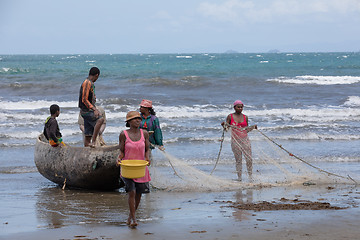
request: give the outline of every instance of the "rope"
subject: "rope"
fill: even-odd
[[[224,125],[223,130],[221,138],[221,142],[219,151],[216,162],[215,163],[213,170],[212,170],[210,174],[211,176],[217,166],[220,156],[222,149],[224,138],[225,131],[227,130],[227,127],[231,127],[236,128],[242,130],[246,130],[248,128],[252,128],[253,126],[243,128],[239,128],[235,126],[231,125],[227,123],[225,123],[225,127]]]
[[[216,162],[213,169],[210,174],[211,176],[217,166],[220,156],[223,144],[225,132],[225,128],[223,128],[223,130],[221,138],[221,142],[219,151]]]
[[[329,175],[335,176],[341,178],[352,180],[355,184],[358,184],[355,180],[348,175],[348,177],[346,177],[336,174],[332,173],[315,166],[308,162],[293,154],[287,150],[281,145],[277,143],[272,139],[263,133],[263,132],[258,129],[257,129],[259,132],[261,134],[266,138],[272,142],[284,151],[289,154],[289,156],[295,157],[297,159],[311,167],[316,169],[321,172],[325,173]]]
[[[182,179],[181,177],[176,171],[170,160],[171,159],[167,157],[168,160],[170,165],[171,166],[173,170],[175,175],[179,177],[181,179]],[[161,149],[159,145],[157,145],[150,143],[151,146],[155,148],[155,147],[157,148],[164,153],[166,153],[164,149]]]

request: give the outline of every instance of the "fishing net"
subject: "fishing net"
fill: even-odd
[[[243,129],[239,129],[232,126],[228,132],[223,132],[218,158],[214,160],[212,168],[203,169],[199,166],[192,165],[187,161],[179,159],[164,151],[162,154],[169,163],[159,162],[155,161],[150,169],[152,179],[151,183],[153,187],[166,190],[187,191],[191,190],[202,191],[217,191],[241,189],[276,186],[305,185],[313,185],[325,183],[353,183],[356,181],[348,176],[344,176],[328,172],[315,166],[292,154],[263,133],[259,130],[254,130],[248,133]],[[230,139],[231,149],[234,155],[231,163],[226,163],[221,157],[221,148],[226,135]]]

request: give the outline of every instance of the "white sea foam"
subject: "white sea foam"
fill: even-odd
[[[299,134],[292,134],[276,136],[277,135],[270,137],[275,140],[301,140],[322,141],[345,140],[345,141],[354,140],[360,140],[360,135],[344,134],[321,134],[313,132],[306,132]],[[200,137],[178,138],[168,138],[163,141],[167,144],[171,143],[175,143],[180,141],[201,142],[212,142],[217,143],[221,140],[220,136],[208,137]],[[249,138],[253,141],[263,141],[263,137],[255,134],[250,133]],[[225,136],[223,141],[228,143],[232,141],[230,136]],[[261,131],[264,131],[265,128],[260,127]]]
[[[215,106],[211,105],[194,105],[192,106],[157,106],[156,108],[157,116],[161,119],[165,119],[188,118],[200,118],[225,117],[229,114],[229,110],[225,107],[220,110]],[[127,112],[115,111],[117,112],[106,112],[107,119],[117,119],[124,120]],[[137,110],[132,106],[125,106],[129,110]],[[114,110],[118,110],[124,106],[119,106]]]
[[[64,102],[54,101],[47,101],[43,100],[35,101],[26,101],[21,101],[16,102],[8,101],[0,101],[0,110],[32,110],[46,108],[48,109],[52,104],[57,104],[62,108],[66,108],[77,107],[78,102],[76,101],[68,101]]]
[[[121,131],[128,129],[125,125],[125,123],[123,124],[119,124],[119,126],[117,127],[112,126],[106,127],[105,132],[103,133],[110,134],[120,134]]]
[[[360,77],[356,76],[317,76],[306,75],[302,76],[297,76],[292,78],[288,77],[280,77],[266,80],[272,82],[284,83],[289,84],[305,84],[326,85],[335,85],[340,84],[338,85],[359,83],[360,81]]]
[[[321,134],[313,132],[305,132],[305,133],[293,135],[285,135],[273,137],[273,139],[280,140],[360,140],[360,135],[339,134]]]
[[[22,121],[27,123],[25,124],[30,124],[30,126],[33,121],[36,125],[37,120],[38,121],[44,122],[47,117],[48,117],[48,113],[47,115],[28,113],[4,113],[0,112],[0,120],[3,121],[10,121],[11,123],[13,122]]]
[[[120,107],[114,110],[117,112],[112,112],[108,111],[107,112],[105,108],[106,115],[106,119],[111,120],[115,119],[119,119],[119,125],[121,121],[122,122],[125,124],[124,122],[126,117],[127,111],[126,112],[124,111],[116,111],[121,108]],[[130,109],[133,110],[137,110],[135,109],[128,108],[130,111]]]
[[[191,59],[192,57],[193,56],[183,55],[178,55],[180,56],[176,56],[176,58],[180,58]]]
[[[283,119],[296,120],[308,122],[329,122],[349,120],[353,120],[358,121],[360,114],[360,109],[349,108],[333,107],[327,107],[323,108],[301,109],[292,108],[280,109],[258,110],[250,110],[246,113],[253,118],[256,117],[265,118],[270,117],[274,117]]]
[[[77,56],[68,56],[65,58],[61,58],[64,59],[75,59],[79,56],[81,56],[79,55]]]
[[[24,132],[14,131],[12,132],[7,133],[3,134],[0,134],[1,137],[17,139],[34,139],[42,132],[38,131],[32,131]]]
[[[347,100],[344,104],[346,106],[360,106],[360,96],[349,96]]]
[[[220,111],[217,107],[210,105],[194,105],[192,106],[161,106],[157,107],[158,112],[157,115],[162,118],[166,118],[170,119],[175,118],[203,118],[222,117],[226,116],[229,114],[229,110],[223,107]]]
[[[329,106],[321,108],[317,107],[309,108],[294,108],[253,110],[249,109],[244,110],[244,114],[251,116],[252,119],[258,118],[265,119],[274,118],[287,121],[296,120],[303,122],[316,122],[321,123],[341,121],[358,121],[360,116],[360,109],[351,106],[358,106],[360,102],[360,97],[352,96],[344,105],[344,107]],[[230,110],[224,107],[217,107],[209,105],[195,105],[193,106],[161,106],[157,107],[157,115],[160,120],[178,119],[188,121],[187,119],[197,119],[224,118],[229,114]],[[9,121],[17,123],[23,121],[29,124],[32,122],[42,122],[48,117],[48,113],[39,114],[38,112],[20,112],[15,110],[34,110],[44,108],[48,109],[51,103],[47,101],[23,102],[8,102],[0,101],[0,109],[13,110],[12,112],[0,112],[0,121],[5,122]],[[63,108],[67,106],[74,108],[70,110],[62,110],[58,120],[63,124],[72,124],[77,123],[79,113],[78,108],[73,105],[77,102],[65,102],[59,103]],[[128,110],[134,110],[131,106],[127,110],[112,112],[105,108],[107,120],[111,121],[115,120],[121,125],[125,119]],[[165,121],[160,121],[163,125]]]
[[[284,124],[273,126],[266,126],[260,127],[264,130],[276,131],[280,130],[295,129],[302,129],[306,128],[315,127],[318,129],[320,128],[327,129],[329,128],[329,125],[326,121],[325,123],[319,122],[316,123],[312,122],[302,122],[304,123],[294,124]],[[330,125],[334,128],[347,127],[347,125],[345,124],[338,123],[334,123]]]

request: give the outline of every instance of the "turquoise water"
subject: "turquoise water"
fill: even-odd
[[[61,227],[65,222],[76,223],[83,221],[82,217],[88,209],[75,210],[63,218],[61,209],[53,208],[54,199],[63,204],[63,198],[57,198],[59,194],[66,200],[76,195],[82,195],[81,191],[61,193],[57,187],[38,173],[33,160],[35,139],[42,130],[44,121],[49,114],[49,105],[56,103],[62,108],[58,120],[64,141],[71,145],[82,146],[82,136],[77,123],[79,110],[77,106],[79,87],[93,65],[99,67],[102,73],[96,84],[97,105],[104,106],[108,123],[103,137],[108,144],[117,144],[119,133],[125,129],[125,116],[128,111],[136,109],[143,98],[152,100],[161,124],[166,151],[178,158],[207,172],[211,170],[218,154],[222,129],[220,124],[233,109],[231,104],[238,98],[245,103],[244,114],[249,116],[250,125],[257,124],[260,130],[293,153],[323,169],[343,175],[349,174],[355,178],[360,176],[360,53],[299,53],[261,54],[210,54],[107,55],[0,55],[0,199],[2,204],[0,208],[0,218],[5,219],[10,223],[1,225],[5,232],[31,231],[46,224],[57,224]],[[234,161],[230,146],[230,135],[226,135],[216,176],[231,179],[237,178],[232,165]],[[108,204],[116,209],[119,201],[124,201],[125,197],[109,194],[111,202],[101,205],[106,213],[95,217],[95,221],[106,219],[118,223],[118,215],[111,215],[107,210]],[[268,146],[262,144],[259,134],[249,133],[252,143],[266,151]],[[103,200],[102,195],[85,192],[86,198],[96,195],[89,210],[97,211],[97,199]],[[153,153],[155,159],[164,160],[156,149]],[[87,202],[80,196],[73,204]],[[254,163],[254,169],[262,167]]]
[[[65,139],[72,144],[81,144],[81,135],[77,125],[77,103],[79,87],[92,66],[98,66],[102,73],[96,84],[97,103],[105,108],[108,121],[105,137],[108,142],[117,143],[119,132],[124,129],[123,121],[127,111],[137,109],[140,101],[144,98],[153,100],[155,110],[160,120],[164,134],[165,143],[175,150],[189,144],[189,152],[193,152],[191,145],[203,145],[211,151],[221,134],[220,124],[232,110],[233,100],[240,99],[245,103],[244,114],[249,116],[250,124],[256,124],[266,133],[280,141],[286,141],[291,149],[300,152],[313,148],[319,158],[331,155],[354,158],[358,156],[360,117],[360,53],[289,53],[241,54],[208,54],[79,55],[0,55],[0,148],[5,152],[14,147],[33,145],[33,140],[42,129],[42,125],[51,104],[56,103],[61,106],[61,114],[58,120]],[[334,153],[337,146],[342,146],[340,150]]]
[[[217,155],[222,131],[220,124],[232,110],[232,103],[237,99],[241,99],[245,104],[244,114],[248,115],[250,125],[257,124],[260,130],[294,153],[310,161],[321,162],[359,162],[360,130],[360,53],[288,53],[240,54],[208,54],[79,55],[0,55],[0,150],[3,157],[0,163],[0,172],[17,171],[30,165],[34,169],[33,156],[33,148],[36,136],[42,131],[44,121],[49,114],[49,105],[56,103],[62,108],[58,120],[64,141],[71,145],[82,145],[82,136],[77,124],[79,110],[77,106],[79,88],[92,66],[100,67],[101,75],[96,84],[97,104],[103,106],[106,112],[107,122],[104,138],[108,144],[117,144],[119,133],[125,129],[125,116],[128,111],[138,109],[138,105],[144,98],[152,100],[163,131],[165,147],[171,154],[194,164],[212,164]],[[232,163],[233,157],[229,142],[229,135],[226,134],[222,161]],[[254,143],[260,139],[250,135]]]

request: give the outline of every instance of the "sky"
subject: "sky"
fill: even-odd
[[[282,52],[360,52],[360,0],[177,0],[105,0],[101,1],[85,0],[0,0],[0,54],[89,54],[166,53],[220,53],[232,50],[239,52],[266,52],[276,49]]]

